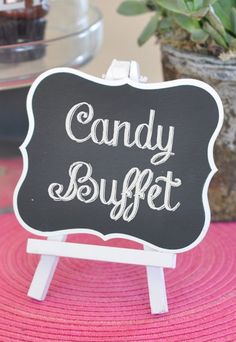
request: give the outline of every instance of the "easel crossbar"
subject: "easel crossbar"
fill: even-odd
[[[175,268],[176,264],[176,256],[175,254],[152,251],[133,249],[114,247],[106,246],[102,246],[55,241],[35,239],[28,239],[27,250],[28,253],[61,257],[79,258],[81,259],[103,261],[139,265]]]

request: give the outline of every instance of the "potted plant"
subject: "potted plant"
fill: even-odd
[[[142,46],[152,35],[156,36],[161,45],[163,72],[165,81],[180,78],[193,78],[201,80],[213,86],[221,97],[224,106],[225,116],[225,123],[215,146],[215,161],[219,170],[211,183],[209,191],[210,203],[214,220],[236,220],[236,0],[131,0],[122,2],[118,9],[118,13],[129,16],[153,12],[150,20],[138,39],[138,44]]]

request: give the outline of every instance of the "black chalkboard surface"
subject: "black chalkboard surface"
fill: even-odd
[[[120,81],[105,81],[68,68],[61,68],[51,70],[41,75],[33,84],[28,95],[27,104],[30,125],[28,134],[21,149],[24,161],[24,169],[14,194],[14,208],[18,219],[25,228],[34,233],[47,236],[62,233],[71,233],[86,232],[96,234],[106,239],[122,237],[134,240],[159,250],[177,252],[188,250],[200,242],[207,230],[210,222],[210,213],[207,196],[209,183],[216,170],[213,158],[213,145],[222,125],[223,113],[221,101],[213,89],[204,83],[193,80],[183,80],[154,84],[137,84],[128,79]]]

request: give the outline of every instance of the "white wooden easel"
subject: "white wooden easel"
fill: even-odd
[[[94,260],[142,265],[146,266],[148,286],[151,310],[152,314],[164,313],[168,311],[167,299],[163,267],[175,268],[176,262],[176,254],[158,252],[148,247],[144,246],[144,250],[131,249],[82,244],[65,242],[67,235],[57,235],[59,236],[50,237],[46,240],[32,239],[28,239],[27,252],[41,255],[41,257],[28,292],[29,297],[39,300],[44,300],[46,296],[58,262],[60,257],[67,257]],[[141,81],[139,69],[139,65],[133,61],[130,62],[114,60],[109,68],[105,77],[110,80],[116,80],[128,77],[137,82]]]

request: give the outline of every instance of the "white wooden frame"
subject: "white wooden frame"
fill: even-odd
[[[29,297],[39,300],[44,300],[46,296],[55,271],[60,256],[66,257],[113,262],[126,263],[146,266],[151,312],[155,314],[168,312],[168,308],[164,274],[163,267],[175,268],[176,262],[176,255],[172,253],[154,251],[151,247],[144,246],[144,250],[131,249],[112,247],[90,245],[65,242],[67,235],[60,235],[56,236],[50,236],[47,240],[35,239],[28,239],[27,252],[42,255],[41,257],[28,292]],[[132,61],[131,62],[114,60],[109,68],[105,77],[108,80],[116,80],[128,77],[137,83],[145,79],[140,77],[139,66],[136,62]]]

